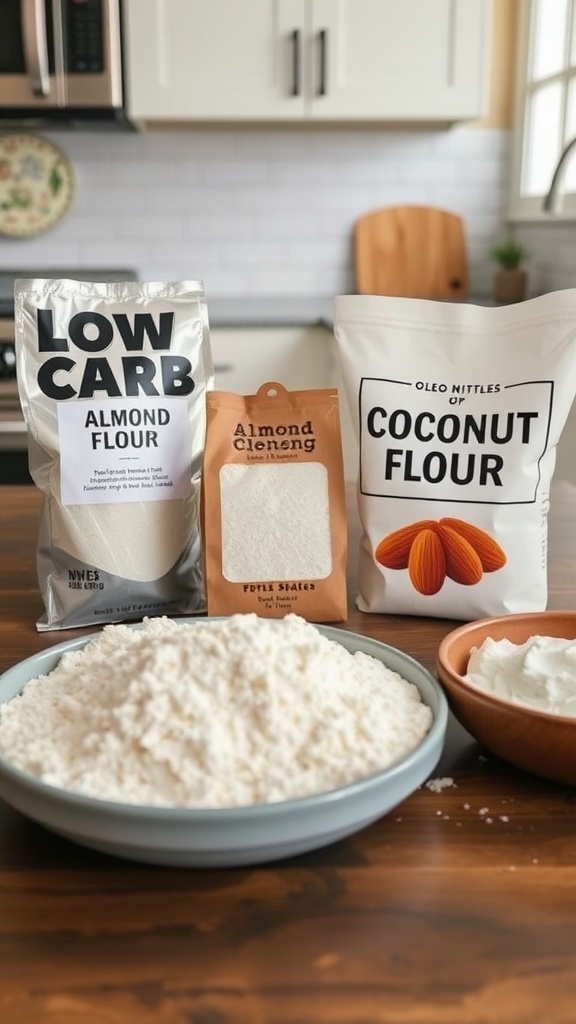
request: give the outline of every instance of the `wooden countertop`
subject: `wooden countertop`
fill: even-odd
[[[302,857],[263,866],[219,871],[159,868],[125,862],[86,850],[31,823],[0,801],[0,1021],[5,1024],[385,1024],[572,1024],[576,1018],[576,791],[520,773],[483,750],[452,720],[445,751],[433,777],[451,776],[454,784],[436,793],[423,786],[392,813],[351,838]],[[40,499],[34,487],[1,487],[0,498],[0,672],[35,651],[87,630],[38,635],[34,624],[42,609],[35,573],[36,529]],[[561,482],[554,487],[550,516],[550,608],[576,608],[576,487]],[[346,627],[403,648],[433,670],[438,642],[456,624],[452,621],[364,614],[351,607]],[[351,598],[356,548],[351,540]],[[359,533],[352,508],[352,537]]]

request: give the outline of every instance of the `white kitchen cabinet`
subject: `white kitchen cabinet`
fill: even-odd
[[[157,121],[299,121],[450,122],[478,117],[485,111],[488,0],[251,0],[124,0],[127,105],[130,116],[138,122]]]
[[[275,381],[290,389],[310,388],[331,386],[331,336],[327,329],[320,327],[216,327],[211,329],[211,345],[215,369],[215,386],[220,389],[234,391],[245,394],[255,393],[260,386],[268,381]]]
[[[357,458],[356,443],[340,377],[333,334],[326,326],[307,327],[216,327],[211,329],[211,345],[215,369],[215,388],[253,395],[266,381],[279,382],[290,390],[311,388],[338,387],[345,473],[347,479],[355,479]]]

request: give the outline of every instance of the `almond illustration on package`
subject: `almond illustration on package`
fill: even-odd
[[[396,570],[407,569],[413,588],[425,596],[431,596],[439,592],[447,578],[464,586],[472,586],[480,582],[484,574],[494,572],[503,567],[507,560],[505,552],[488,533],[464,520],[453,517],[445,517],[439,520],[421,520],[401,528],[385,536],[377,545],[374,552],[375,559],[382,567]]]

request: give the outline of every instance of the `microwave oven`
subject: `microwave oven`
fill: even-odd
[[[122,64],[121,0],[3,0],[0,4],[0,126],[79,127],[131,127],[125,112]]]

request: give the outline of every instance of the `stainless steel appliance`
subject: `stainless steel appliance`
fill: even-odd
[[[12,127],[17,123],[28,126],[93,127],[131,127],[124,108],[122,61],[121,0],[0,0],[0,124]]]
[[[69,278],[78,280],[107,281],[138,280],[138,273],[133,269],[72,269],[68,268],[0,270],[0,484],[31,482],[28,470],[27,432],[19,400],[16,371],[14,316],[14,280],[21,278]]]

